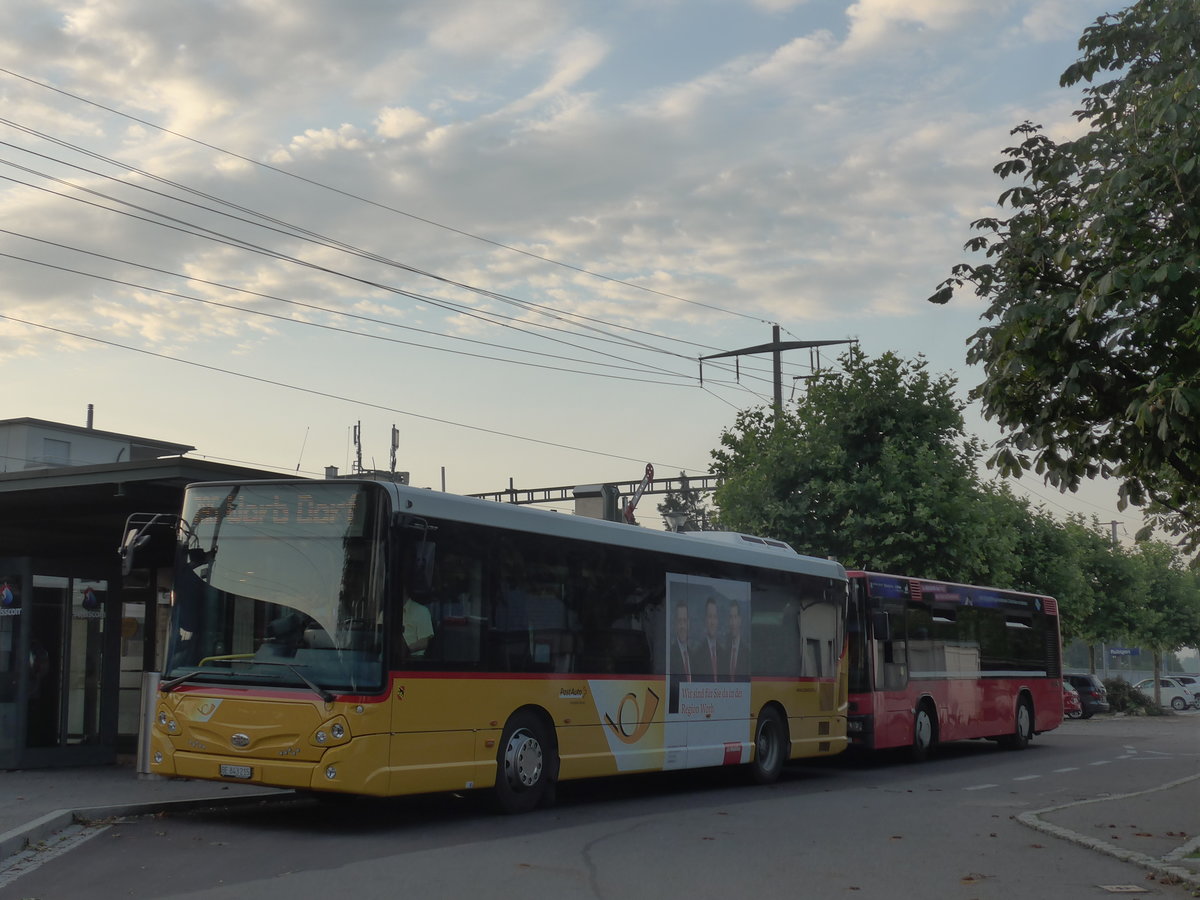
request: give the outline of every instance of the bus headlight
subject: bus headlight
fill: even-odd
[[[319,747],[327,747],[338,746],[349,741],[351,736],[348,724],[343,717],[339,716],[321,724],[310,736],[310,743]]]

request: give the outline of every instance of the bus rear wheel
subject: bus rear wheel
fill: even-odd
[[[552,742],[548,739],[545,727],[538,717],[528,712],[520,712],[510,718],[503,731],[497,758],[497,770],[495,794],[500,810],[508,815],[527,812],[553,799],[553,778],[557,771],[556,756]]]
[[[913,736],[908,755],[911,762],[924,762],[929,756],[935,742],[936,729],[935,715],[926,701],[918,707],[914,719]]]
[[[781,774],[787,755],[787,740],[786,731],[782,718],[777,710],[769,708],[763,710],[756,722],[754,744],[754,756],[750,764],[751,779],[758,784],[769,784],[775,782]]]
[[[1002,744],[1009,749],[1016,750],[1021,750],[1028,747],[1033,737],[1033,731],[1034,721],[1032,705],[1026,697],[1018,701],[1013,732],[1002,739]]]

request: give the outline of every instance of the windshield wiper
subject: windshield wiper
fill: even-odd
[[[304,674],[295,664],[277,661],[264,661],[256,660],[251,664],[255,665],[274,666],[286,667],[294,674],[326,703],[332,703],[336,696],[318,685]]]
[[[169,678],[164,682],[158,682],[158,690],[169,692],[175,690],[178,686],[195,678],[213,676],[228,678],[235,673],[218,671],[211,668],[198,668],[193,672],[188,672],[174,678]],[[278,676],[257,676],[261,678],[270,678],[278,680]],[[257,665],[270,665],[259,661]]]
[[[207,676],[216,675],[228,677],[232,672],[221,672],[212,670],[197,669],[193,671],[167,680],[160,681],[159,686],[159,690],[165,692],[169,692],[178,686],[202,675]]]

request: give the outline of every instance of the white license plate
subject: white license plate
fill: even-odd
[[[244,779],[248,779],[252,777],[252,767],[240,765],[230,765],[222,764],[219,768],[219,773],[222,777],[226,777]]]

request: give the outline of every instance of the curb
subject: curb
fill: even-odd
[[[1042,820],[1041,816],[1076,807],[1126,799],[1171,789],[1200,779],[1200,775],[1193,775],[1146,790],[1130,793],[1112,795],[1068,803],[1020,814],[1016,820],[1036,830],[1134,864],[1163,876],[1200,887],[1200,872],[1173,864],[1200,850],[1200,836],[1195,837],[1163,857],[1153,857],[1141,852],[1118,847],[1099,839],[1084,835],[1067,828]]]
[[[298,795],[293,791],[272,790],[252,794],[121,804],[56,810],[0,835],[0,866],[38,842],[76,823],[86,825],[113,818],[132,817],[171,812],[182,812],[200,808],[251,805],[271,800],[292,800]]]

